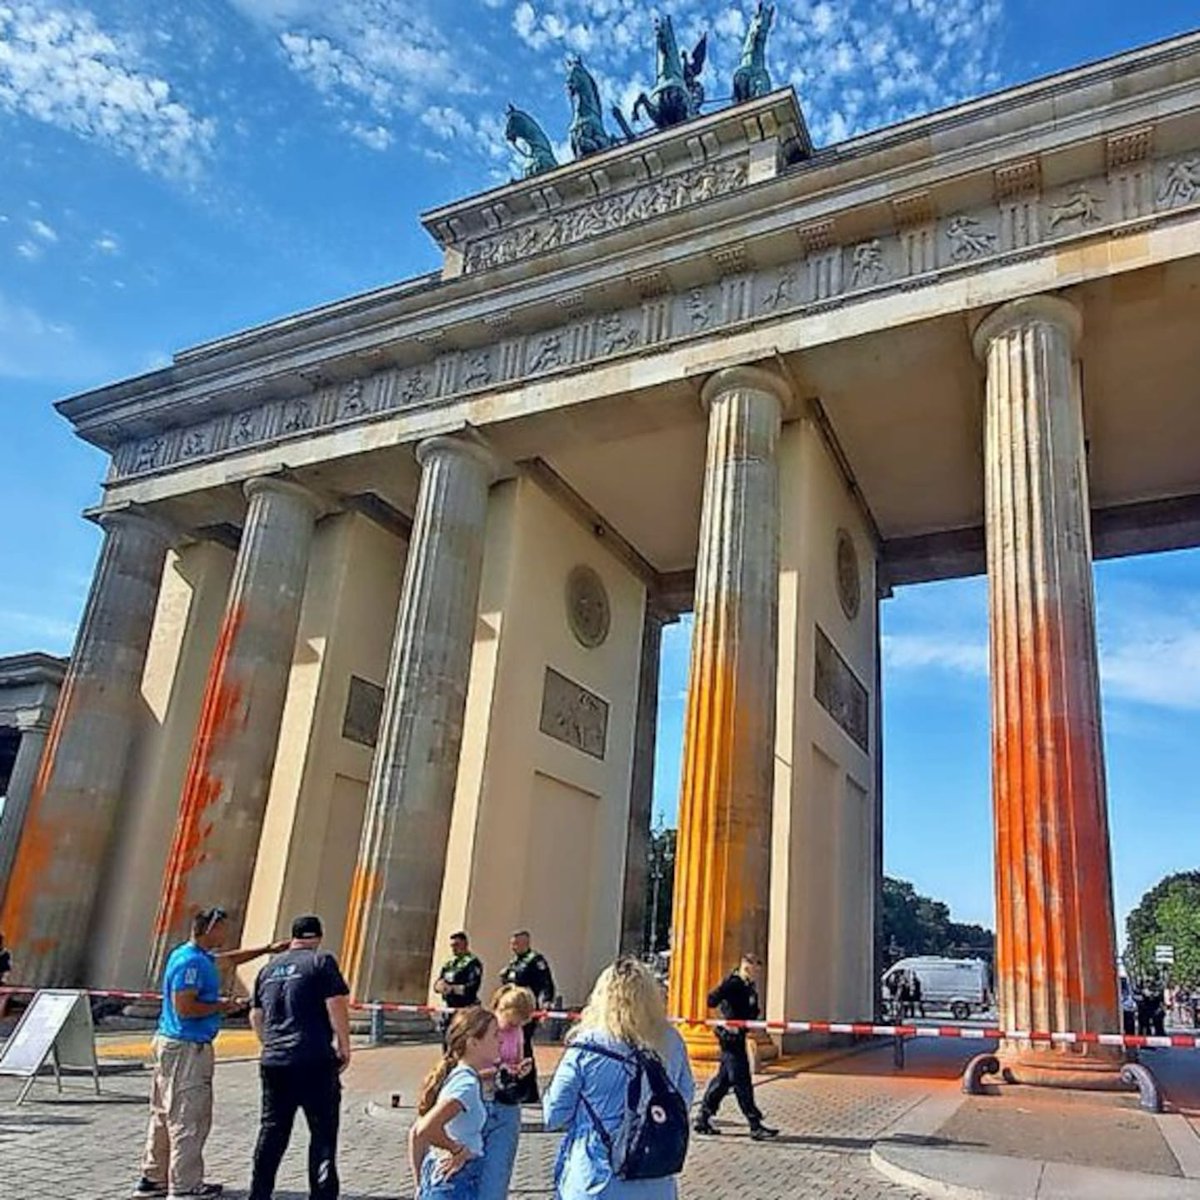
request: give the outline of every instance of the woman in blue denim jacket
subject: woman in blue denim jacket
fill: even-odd
[[[676,1179],[622,1180],[615,1176],[608,1151],[595,1125],[598,1119],[610,1138],[615,1138],[625,1116],[630,1070],[619,1061],[588,1048],[588,1042],[614,1053],[628,1053],[635,1048],[654,1051],[663,1060],[669,1078],[690,1107],[694,1092],[694,1082],[682,1040],[666,1020],[661,988],[649,970],[634,959],[621,959],[600,974],[578,1025],[569,1036],[568,1045],[543,1100],[545,1123],[549,1130],[565,1130],[555,1169],[556,1198],[564,1200],[676,1200]]]

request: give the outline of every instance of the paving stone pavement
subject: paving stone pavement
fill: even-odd
[[[775,1144],[752,1143],[729,1100],[721,1138],[696,1139],[680,1188],[681,1200],[911,1200],[917,1194],[884,1181],[866,1159],[873,1138],[927,1093],[916,1081],[833,1074],[805,1074],[760,1082],[759,1104],[785,1132]],[[145,1127],[149,1073],[140,1070],[105,1076],[101,1100],[90,1094],[87,1080],[70,1080],[65,1095],[57,1097],[52,1082],[38,1082],[30,1100],[19,1110],[13,1105],[19,1081],[0,1078],[0,1194],[7,1200],[117,1200],[127,1196],[134,1181]],[[372,1116],[367,1108],[396,1088],[409,1103],[430,1056],[430,1048],[409,1046],[359,1052],[346,1079],[340,1157],[344,1200],[410,1200],[413,1191],[404,1163],[406,1133],[412,1109]],[[206,1153],[209,1178],[224,1182],[229,1196],[244,1197],[258,1115],[257,1067],[253,1062],[226,1062],[217,1066],[215,1126]],[[559,1138],[531,1127],[524,1132],[510,1196],[553,1197],[552,1171]],[[304,1172],[305,1133],[301,1117],[279,1179],[278,1200],[300,1200],[307,1195]],[[554,1054],[550,1050],[540,1064],[546,1070]],[[534,1122],[535,1110],[526,1110],[527,1121]]]

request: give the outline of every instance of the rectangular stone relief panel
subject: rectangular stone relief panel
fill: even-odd
[[[384,700],[384,688],[356,676],[351,676],[348,697],[343,721],[342,736],[348,740],[373,749],[377,745]]]
[[[539,728],[543,733],[600,760],[605,758],[609,703],[548,666],[545,673]]]
[[[815,626],[814,697],[838,725],[864,753],[869,753],[870,704],[868,691],[820,627]]]

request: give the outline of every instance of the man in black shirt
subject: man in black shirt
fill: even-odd
[[[4,1018],[7,1009],[8,995],[4,990],[7,976],[12,969],[12,961],[10,952],[5,945],[3,934],[0,931],[0,1019]]]
[[[714,1135],[720,1132],[711,1122],[731,1087],[743,1113],[749,1121],[752,1138],[757,1141],[775,1137],[779,1131],[764,1124],[762,1114],[755,1103],[752,1077],[747,1050],[747,1033],[745,1029],[719,1027],[716,1031],[721,1051],[719,1069],[707,1086],[694,1127],[697,1133]],[[751,1021],[759,1019],[760,1009],[756,985],[761,962],[756,954],[744,953],[738,968],[708,994],[708,1005],[719,1010],[726,1020]]]
[[[479,1005],[479,993],[483,976],[483,967],[479,958],[470,952],[467,934],[461,930],[450,937],[451,956],[442,967],[433,989],[442,999],[447,1008],[452,1011],[443,1014],[442,1023],[443,1037],[456,1010]]]
[[[320,950],[323,929],[319,918],[308,914],[293,921],[289,948],[269,961],[256,978],[250,1020],[262,1044],[260,1071],[262,1091],[261,1124],[255,1151],[249,1200],[271,1200],[279,1164],[287,1147],[297,1108],[304,1111],[310,1134],[308,1163],[310,1197],[322,1200],[337,1200],[339,1190],[336,1157],[341,1089],[339,1075],[350,1063],[348,989],[334,956]]]

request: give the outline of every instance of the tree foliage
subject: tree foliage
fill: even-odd
[[[883,917],[882,932],[885,958],[888,964],[904,957],[923,955],[941,955],[992,959],[994,955],[995,933],[979,925],[952,921],[949,908],[945,903],[920,894],[910,882],[884,876],[882,893]]]
[[[1165,972],[1170,982],[1191,987],[1200,986],[1200,870],[1168,875],[1145,894],[1126,919],[1126,967],[1131,977],[1141,982],[1163,975],[1163,969],[1155,963],[1155,946],[1172,945],[1176,962]]]

